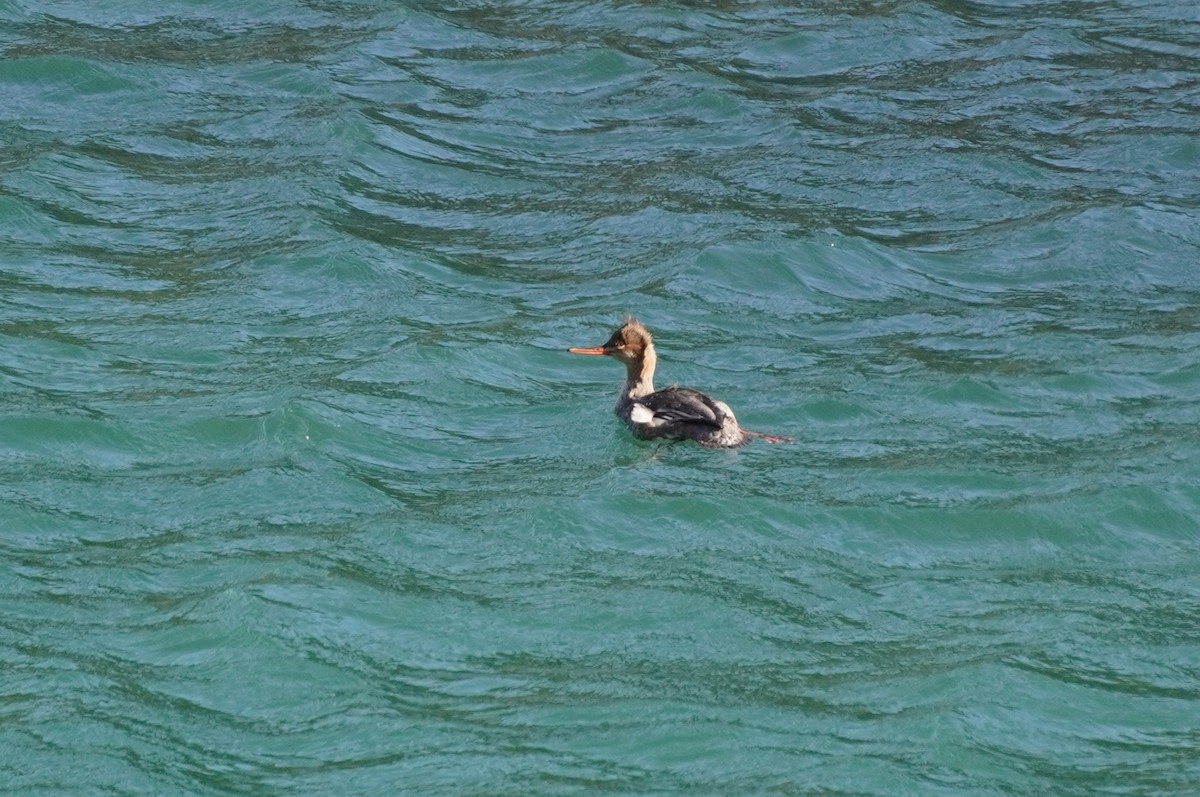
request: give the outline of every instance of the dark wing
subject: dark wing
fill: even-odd
[[[670,424],[686,423],[699,424],[719,429],[723,426],[725,414],[712,399],[698,391],[686,388],[670,387],[637,399],[634,403],[643,405],[653,412],[654,418]]]

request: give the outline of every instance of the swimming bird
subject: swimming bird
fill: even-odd
[[[615,412],[639,439],[647,440],[660,438],[694,440],[702,446],[712,448],[736,448],[747,444],[754,437],[777,443],[794,442],[791,438],[779,437],[752,432],[741,428],[729,406],[696,390],[674,386],[656,392],[653,383],[657,357],[652,337],[648,329],[636,319],[627,316],[624,324],[601,346],[589,348],[570,348],[569,353],[611,357],[625,364],[627,374],[616,403]]]

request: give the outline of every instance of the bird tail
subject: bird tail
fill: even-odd
[[[791,443],[795,442],[794,438],[764,434],[750,431],[745,429],[740,430],[745,434],[757,438],[758,438],[770,443]]]

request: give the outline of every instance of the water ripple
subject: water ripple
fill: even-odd
[[[317,0],[262,9],[220,4],[0,4],[0,227],[0,546],[10,567],[0,580],[4,780],[11,790],[253,794],[422,792],[426,793],[1182,794],[1199,776],[1195,760],[1198,459],[1197,108],[1200,104],[1196,17],[1187,3],[563,3],[381,5]],[[563,351],[601,341],[631,311],[656,330],[662,383],[695,384],[730,402],[749,428],[797,436],[797,444],[727,453],[635,443],[610,414],[621,369]]]

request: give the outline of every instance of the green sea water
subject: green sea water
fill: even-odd
[[[273,2],[0,2],[0,793],[18,795],[1196,795],[1200,790],[1200,15],[1194,2],[411,2],[296,0]],[[611,413],[621,368],[565,349],[602,343],[625,314],[636,314],[657,334],[660,384],[691,384],[731,404],[745,427],[797,439],[729,452],[635,441]]]

